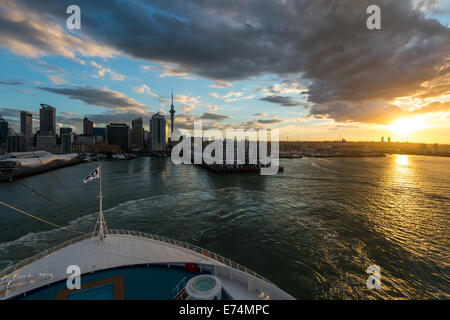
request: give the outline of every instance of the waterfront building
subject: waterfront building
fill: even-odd
[[[7,137],[9,132],[8,127],[8,123],[6,120],[5,121],[1,115],[0,117],[0,147],[1,145],[1,144],[6,143]]]
[[[162,115],[158,112],[151,117],[150,122],[150,131],[152,143],[152,151],[163,151],[167,149],[168,143],[168,124],[166,119],[164,115]]]
[[[78,135],[75,140],[75,141],[83,143],[88,149],[92,146],[96,144],[95,141],[96,141],[95,136],[91,135],[87,135],[83,134],[82,135]]]
[[[72,148],[71,152],[74,153],[86,153],[88,150],[86,146],[83,142],[78,142],[76,141],[72,143]]]
[[[47,136],[40,135],[36,137],[36,150],[39,151],[46,151],[52,153],[59,153],[63,150],[61,150],[57,147],[56,140],[56,136],[49,135]]]
[[[144,134],[143,121],[142,117],[141,117],[132,121],[132,143],[131,143],[133,148],[142,149],[144,145]]]
[[[387,140],[389,144],[391,141],[391,137],[388,137],[388,140]]]
[[[86,135],[92,136],[93,134],[93,126],[95,124],[86,117],[83,120],[83,134]]]
[[[7,150],[9,153],[14,152],[25,152],[26,150],[27,141],[26,136],[22,135],[8,135],[7,138]]]
[[[40,135],[43,136],[55,136],[56,134],[56,109],[50,106],[45,104],[41,104],[40,113]]]
[[[71,153],[72,151],[72,144],[74,141],[74,135],[71,131],[70,133],[65,133],[61,135],[62,147],[62,152],[65,153]]]
[[[381,139],[381,143],[385,142],[384,141],[384,136],[382,136]]]
[[[106,132],[108,144],[113,145],[119,145],[121,148],[123,152],[128,152],[130,148],[130,129],[128,125],[124,124],[110,123],[112,124],[107,125]]]
[[[29,112],[25,111],[21,111],[20,114],[20,126],[21,134],[26,137],[30,137],[33,135],[32,126],[32,114]]]

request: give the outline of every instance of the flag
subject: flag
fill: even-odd
[[[90,173],[83,181],[85,183],[89,182],[90,181],[95,179],[99,179],[99,167],[98,167]]]

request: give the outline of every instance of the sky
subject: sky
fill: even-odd
[[[175,127],[181,129],[191,129],[195,120],[203,120],[203,128],[279,129],[281,140],[298,141],[324,140],[379,141],[382,135],[396,141],[435,143],[450,143],[450,1],[441,0],[297,0],[182,0],[133,0],[59,1],[1,0],[0,6],[0,114],[18,132],[20,109],[32,112],[36,129],[39,124],[39,103],[45,103],[56,107],[58,127],[71,127],[80,134],[85,115],[99,127],[111,123],[129,123],[137,117],[143,117],[146,130],[150,116],[158,111],[168,116],[172,89],[176,114]],[[369,30],[366,26],[367,6],[377,4],[381,10],[381,30]],[[66,25],[67,7],[74,4],[81,8],[81,30],[69,30]]]

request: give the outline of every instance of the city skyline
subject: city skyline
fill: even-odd
[[[131,124],[132,120],[142,117],[144,129],[149,130],[149,119],[158,111],[170,120],[171,93],[174,89],[175,129],[191,129],[194,120],[202,120],[205,128],[279,128],[280,140],[299,141],[334,141],[344,137],[347,141],[379,141],[381,136],[397,141],[450,144],[450,101],[448,61],[450,50],[448,42],[450,4],[443,2],[406,1],[380,1],[384,18],[382,31],[369,31],[358,21],[365,21],[367,2],[352,3],[351,15],[345,1],[335,6],[336,11],[323,10],[324,2],[312,4],[300,1],[295,4],[251,1],[239,10],[229,3],[225,8],[219,2],[211,1],[205,8],[194,3],[149,4],[141,2],[142,13],[124,10],[122,19],[113,18],[121,9],[117,4],[95,3],[79,1],[82,17],[81,30],[68,30],[65,25],[65,3],[41,1],[32,5],[26,1],[6,1],[1,3],[0,24],[6,27],[0,30],[0,94],[2,98],[0,114],[16,132],[20,132],[20,111],[32,112],[34,128],[39,127],[39,104],[44,103],[56,108],[56,127],[72,127],[75,132],[83,133],[83,121],[85,117],[102,128],[113,122]],[[263,22],[269,18],[256,9],[260,5],[272,13],[270,20],[284,27],[284,32],[273,29]],[[324,23],[294,20],[307,11]],[[128,33],[133,28],[145,35],[137,40]],[[344,38],[334,31],[351,29]],[[106,17],[96,21],[95,14],[102,11]],[[98,26],[106,18],[111,18],[103,29]],[[7,26],[18,31],[13,35],[8,32]],[[209,16],[201,21],[197,19],[207,12]],[[323,38],[318,37],[321,27],[324,31]],[[389,43],[394,36],[399,41]]]

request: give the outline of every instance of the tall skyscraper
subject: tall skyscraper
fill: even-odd
[[[122,151],[124,152],[128,152],[130,148],[130,129],[128,125],[124,124],[116,124],[112,123],[108,125],[107,126],[106,131],[108,144],[111,145],[118,145],[120,146]]]
[[[55,136],[56,134],[56,109],[51,106],[45,104],[41,104],[40,115],[40,135],[43,136]]]
[[[167,149],[168,139],[168,125],[167,121],[163,115],[158,112],[151,117],[150,122],[150,131],[152,143],[152,150],[157,151],[162,151]]]
[[[1,115],[0,117],[0,145],[4,143],[6,143],[7,138],[8,134],[8,123],[6,120],[5,121]]]
[[[95,124],[86,117],[83,120],[83,134],[86,135],[93,135],[93,124]]]
[[[25,136],[26,137],[30,137],[33,135],[32,124],[32,114],[29,112],[25,111],[21,111],[20,114],[20,124],[21,134]]]
[[[141,149],[142,147],[143,149],[144,141],[144,134],[143,121],[142,117],[141,117],[132,121],[132,147]]]
[[[172,92],[172,102],[170,111],[171,119],[171,134],[173,133],[174,129],[174,119],[176,111],[175,111],[173,103],[173,90]]]

